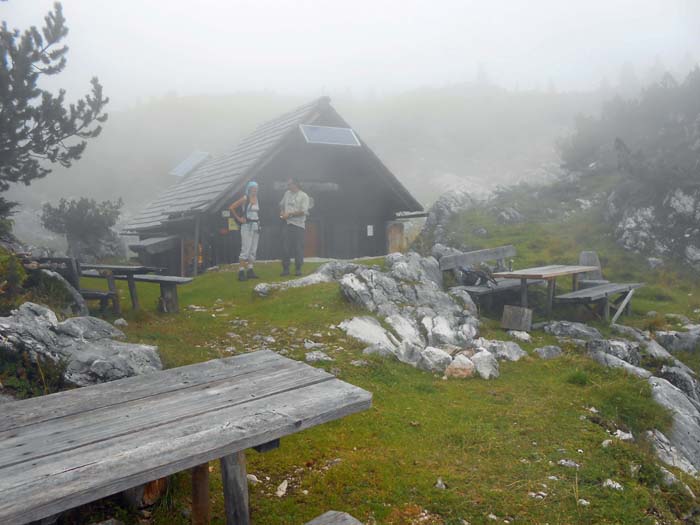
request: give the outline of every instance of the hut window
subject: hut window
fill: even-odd
[[[374,226],[372,225],[367,225],[367,237],[373,237],[374,235]]]
[[[321,126],[308,125],[300,124],[299,127],[307,143],[320,144],[350,146],[360,147],[360,143],[352,128],[339,127]]]

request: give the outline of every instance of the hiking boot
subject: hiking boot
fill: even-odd
[[[301,269],[297,269],[295,272],[295,276],[301,276],[303,275]]]
[[[291,275],[288,269],[283,269],[283,270],[280,275],[282,277]]]
[[[253,268],[249,268],[246,275],[247,279],[257,279],[260,277],[255,273]]]
[[[246,271],[242,269],[238,271],[238,280],[241,281],[245,281],[247,280]]]

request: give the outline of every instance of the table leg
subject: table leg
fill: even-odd
[[[121,315],[121,309],[118,291],[117,290],[114,277],[113,275],[108,275],[107,278],[108,287],[109,291],[113,293],[113,311],[115,315]]]
[[[139,301],[138,300],[137,291],[135,283],[133,274],[129,274],[127,277],[128,286],[130,294],[132,305],[132,310],[136,311],[140,309]]]
[[[245,453],[242,451],[220,458],[224,495],[226,522],[227,525],[250,525],[249,501],[247,479]]]
[[[548,285],[547,296],[547,301],[546,314],[547,318],[551,318],[552,311],[554,298],[556,287],[556,279],[549,279],[547,285]]]
[[[160,286],[161,295],[160,304],[160,310],[164,313],[175,313],[179,312],[179,303],[177,291],[177,285],[173,283],[161,283]]]
[[[528,306],[527,289],[527,279],[521,279],[521,305],[522,307],[526,307]]]
[[[578,289],[579,274],[573,274],[572,277],[572,291],[577,291]]]
[[[192,511],[191,515],[192,521],[192,525],[209,525],[210,521],[209,475],[209,469],[208,462],[192,468]]]

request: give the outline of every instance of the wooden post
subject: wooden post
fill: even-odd
[[[181,236],[180,239],[180,272],[179,272],[181,277],[184,277],[186,272],[185,250],[184,246],[185,242],[184,237]]]
[[[249,501],[247,479],[245,453],[242,451],[220,458],[224,495],[226,522],[227,525],[250,525]]]
[[[192,468],[192,511],[191,515],[192,521],[192,525],[209,525],[210,521],[209,477],[209,469],[208,462]]]
[[[193,271],[193,275],[195,278],[198,274],[199,250],[200,223],[199,215],[195,217],[194,242],[194,252]]]
[[[132,306],[132,310],[136,311],[140,309],[140,307],[137,292],[133,274],[129,273],[127,276],[128,289],[129,289]]]
[[[161,300],[160,301],[161,311],[164,313],[175,313],[179,312],[179,303],[177,291],[177,285],[173,283],[160,283]]]
[[[527,287],[527,279],[522,278],[521,281],[521,305],[522,307],[526,307],[528,306]]]
[[[603,299],[603,303],[604,317],[605,321],[609,321],[610,319],[610,300],[608,296],[607,296]]]
[[[578,289],[579,274],[573,274],[572,277],[572,291],[577,291]]]
[[[546,314],[547,318],[550,318],[552,313],[553,304],[556,286],[556,280],[553,278],[548,280],[547,287],[548,285],[547,294],[547,299]]]
[[[118,291],[117,290],[114,277],[111,272],[106,276],[109,291],[113,293],[113,311],[115,315],[121,315],[121,309]]]

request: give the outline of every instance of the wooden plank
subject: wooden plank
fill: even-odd
[[[224,495],[224,501],[226,520],[226,525],[250,525],[249,497],[248,488],[245,453],[241,451],[236,453],[222,457],[220,461]]]
[[[229,358],[213,360],[168,370],[126,378],[121,380],[29,399],[3,405],[3,416],[0,420],[0,432],[35,423],[42,422],[90,410],[97,410],[156,395],[164,395],[169,392],[196,387],[203,384],[226,380],[243,379],[286,359],[269,349]]]
[[[611,283],[593,287],[580,289],[580,290],[556,296],[556,300],[562,302],[583,302],[587,301],[591,302],[600,300],[611,294],[622,293],[641,287],[644,283]]]
[[[209,464],[205,463],[191,468],[192,501],[191,518],[192,525],[210,525],[210,519]]]
[[[440,259],[440,269],[443,271],[454,269],[463,266],[472,266],[489,261],[514,257],[517,253],[515,247],[511,245],[507,245],[499,247],[474,251],[465,253],[445,256]]]
[[[612,324],[616,323],[618,319],[629,304],[631,304],[631,299],[635,292],[635,289],[631,289],[626,295],[623,301],[618,307],[618,309],[611,321],[611,325]]]
[[[154,396],[113,406],[109,410],[89,411],[0,433],[0,473],[3,467],[30,461],[53,454],[75,449],[85,445],[113,439],[125,435],[203,414],[214,413],[223,408],[243,404],[252,399],[262,399],[282,393],[332,379],[332,375],[318,369],[304,365],[307,370],[283,362],[274,367],[268,367],[255,377],[248,377],[243,381],[220,381],[217,385],[203,384],[196,388],[170,392],[165,396]],[[25,452],[18,456],[18,448]]]
[[[160,477],[166,476],[253,446],[367,409],[371,406],[371,393],[336,379],[264,399],[255,399],[245,404],[223,409],[214,414],[202,415],[149,430],[130,434],[110,441],[90,445],[35,461],[30,469],[23,465],[0,469],[0,522],[21,524],[42,518]]]
[[[330,511],[306,523],[305,525],[362,525],[362,523],[346,512]]]
[[[466,291],[472,295],[480,296],[483,295],[487,295],[520,289],[521,283],[521,279],[505,279],[497,278],[497,285],[489,287],[485,285],[473,286],[464,285],[453,287],[454,289],[458,289]],[[527,286],[540,285],[544,283],[544,280],[534,279],[527,279]]]
[[[138,274],[133,276],[133,280],[138,282],[153,283],[159,284],[161,283],[184,284],[192,283],[193,278],[189,277],[185,277],[166,275]],[[113,277],[117,280],[127,280],[129,276],[123,275],[116,275]],[[88,273],[84,271],[83,276],[95,276],[91,274],[85,275]],[[101,277],[98,274],[97,277]]]
[[[557,277],[592,271],[598,268],[591,266],[565,265],[549,265],[545,266],[518,270],[510,271],[496,272],[492,273],[494,277],[511,278],[529,278],[549,279]]]

